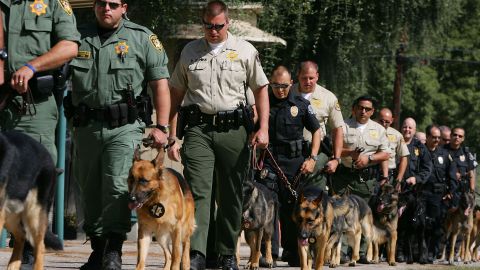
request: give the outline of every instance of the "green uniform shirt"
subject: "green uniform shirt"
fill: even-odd
[[[397,161],[402,157],[410,155],[409,151],[402,134],[398,131],[392,127],[388,127],[387,131],[386,129],[386,134],[388,139],[389,145],[389,169],[395,169],[397,166]]]
[[[321,86],[317,84],[315,88],[314,92],[304,97],[310,101],[311,105],[315,112],[316,117],[320,123],[321,133],[321,139],[327,134],[327,130],[326,125],[328,124],[330,130],[343,126],[344,122],[339,103],[337,98],[332,92]],[[312,134],[306,130],[304,130],[304,138],[310,142],[312,138]],[[299,87],[298,83],[292,86],[293,91],[303,96],[299,91]]]
[[[254,91],[268,84],[268,79],[264,73],[259,59],[257,50],[249,43],[236,37],[229,32],[225,45],[216,56],[211,50],[208,43],[205,38],[200,39],[193,41],[186,45],[183,51],[170,80],[168,84],[181,91],[186,91],[184,102],[184,106],[195,104],[199,105],[202,112],[212,114],[222,111],[236,109],[240,104],[245,101],[245,85]]]
[[[344,148],[354,149],[358,147],[361,148],[365,148],[361,155],[368,155],[373,154],[377,152],[388,152],[388,141],[385,128],[379,124],[369,119],[364,128],[363,131],[360,129],[358,124],[355,118],[350,118],[345,121],[345,126],[343,127],[344,135]],[[348,157],[342,157],[342,164],[347,167],[351,168],[353,163],[352,159],[349,155]]]
[[[82,36],[78,54],[70,64],[72,73],[73,95],[73,105],[83,103],[92,108],[97,108],[122,101],[123,95],[129,84],[131,84],[136,96],[140,94],[148,81],[163,79],[169,78],[167,66],[168,58],[162,45],[155,34],[146,28],[126,20],[122,20],[117,30],[102,45],[98,34],[97,25],[94,23],[80,29]]]
[[[73,15],[70,5],[67,0],[29,0],[17,1],[20,3],[11,4],[12,0],[0,0],[2,9],[4,12],[4,27],[6,38],[6,46],[8,50],[8,63],[5,68],[6,72],[5,77],[8,81],[10,75],[30,61],[47,52],[60,40],[79,41],[80,35],[77,30],[75,18]]]

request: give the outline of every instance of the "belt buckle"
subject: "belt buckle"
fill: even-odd
[[[213,115],[212,124],[214,126],[218,125],[216,124],[217,114],[215,114]]]

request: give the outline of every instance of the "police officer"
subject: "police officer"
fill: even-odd
[[[432,263],[438,254],[439,256],[440,242],[444,233],[443,227],[444,215],[446,208],[444,202],[447,198],[447,194],[455,187],[455,165],[452,158],[447,150],[439,145],[441,138],[441,133],[439,128],[435,125],[431,125],[426,128],[426,146],[431,156],[433,165],[432,172],[426,183],[424,185],[422,191],[422,195],[425,199],[426,205],[427,225],[427,229],[425,234],[427,239],[428,255],[428,262]]]
[[[402,134],[409,150],[410,154],[408,160],[408,165],[404,177],[406,188],[410,188],[417,191],[427,182],[432,172],[432,160],[428,151],[425,145],[415,138],[416,126],[416,121],[412,118],[406,118],[402,125]],[[406,234],[406,227],[411,226],[411,221],[404,216],[399,219],[398,237],[399,241],[397,243],[397,261],[400,262],[406,261],[404,255],[406,252],[403,248],[408,238]],[[426,243],[421,243],[419,250],[420,253],[426,252]],[[418,262],[427,263],[421,257]],[[424,200],[424,197],[416,196],[420,199]]]
[[[457,181],[466,186],[472,191],[474,191],[476,182],[475,177],[475,170],[477,163],[473,155],[470,151],[468,147],[462,145],[465,139],[465,130],[460,127],[456,127],[452,129],[451,135],[451,139],[450,144],[444,146],[449,152],[455,162],[457,167],[456,176]]]
[[[386,178],[388,174],[385,166],[381,169],[381,163],[386,163],[389,157],[388,141],[384,127],[370,119],[374,112],[374,101],[372,97],[365,95],[354,100],[352,107],[352,117],[346,120],[343,129],[343,147],[341,164],[337,169],[334,181],[330,192],[334,194],[343,194],[349,190],[353,194],[357,195],[363,198],[368,202],[374,191],[379,176]],[[362,242],[360,253],[360,263],[368,263],[366,256],[366,243]],[[347,245],[342,245],[342,255],[346,255]]]
[[[183,50],[170,81],[172,100],[172,127],[177,115],[176,109],[183,101],[178,130],[183,132],[182,162],[184,166],[184,175],[191,187],[196,207],[195,216],[197,227],[191,239],[191,269],[204,269],[213,177],[215,170],[216,182],[217,211],[216,222],[216,250],[222,257],[222,269],[237,269],[235,254],[236,246],[241,227],[242,195],[242,185],[248,165],[248,157],[249,153],[247,145],[249,133],[246,129],[250,124],[242,114],[248,115],[249,108],[245,109],[247,87],[253,90],[259,118],[259,130],[252,135],[251,142],[262,148],[266,147],[268,140],[268,95],[267,88],[268,80],[261,67],[257,51],[251,44],[236,37],[228,31],[229,25],[228,8],[223,1],[209,1],[206,6],[202,15],[204,38],[189,42]],[[169,157],[174,160],[180,160],[178,144],[174,144],[169,150]],[[171,133],[172,137],[177,135],[176,130],[172,128]],[[185,130],[181,123],[186,123]]]
[[[386,130],[386,134],[388,139],[388,143],[390,152],[388,163],[388,173],[390,181],[394,183],[399,183],[403,178],[404,173],[408,163],[408,158],[409,152],[406,144],[402,134],[391,126],[393,122],[393,118],[391,110],[387,108],[382,108],[379,113],[377,122],[383,126]]]
[[[128,194],[127,179],[135,147],[139,144],[145,129],[145,123],[139,120],[136,99],[147,85],[152,89],[157,118],[157,125],[151,133],[156,145],[167,144],[168,122],[170,99],[167,79],[169,75],[167,68],[167,58],[163,47],[156,35],[144,27],[123,19],[127,11],[127,5],[124,0],[95,0],[94,5],[96,20],[81,29],[82,37],[78,55],[71,63],[73,92],[72,100],[75,107],[73,119],[73,138],[75,147],[74,160],[74,171],[82,193],[82,198],[85,205],[85,220],[84,229],[91,242],[92,252],[87,262],[80,269],[122,269],[121,253],[123,242],[131,227],[130,218],[131,212],[128,207]]]
[[[443,126],[439,126],[441,133],[441,139],[440,144],[441,146],[450,144],[451,136],[451,130],[448,126],[442,125]]]
[[[332,144],[330,137],[333,138],[333,149],[329,149],[330,153],[326,161],[323,157],[318,159],[314,173],[309,180],[325,189],[325,178],[320,173],[325,166],[325,172],[330,174],[334,173],[339,164],[343,145],[343,129],[344,123],[339,102],[337,98],[332,92],[317,84],[319,78],[318,65],[312,61],[305,61],[300,63],[297,76],[299,82],[292,86],[293,91],[299,94],[310,102],[321,127],[321,138],[326,147],[326,142],[325,137],[328,137],[329,144]],[[311,141],[311,134],[305,129],[304,136],[306,140]],[[327,132],[327,124],[331,135]]]
[[[274,160],[267,158],[265,162],[265,167],[257,177],[258,181],[278,193],[280,204],[279,219],[280,217],[282,248],[292,251],[287,259],[289,266],[296,267],[300,265],[297,249],[297,229],[291,218],[295,200],[292,190],[297,190],[301,175],[310,174],[314,169],[320,144],[320,129],[319,123],[315,116],[313,108],[308,101],[290,90],[292,83],[290,72],[283,66],[278,66],[272,73],[270,84],[272,91],[270,95],[270,105],[269,138],[271,152]],[[303,137],[304,129],[311,131],[312,145],[311,149],[303,149]],[[274,258],[279,256],[278,237],[276,233],[272,242],[272,254]],[[282,180],[282,176],[277,174],[280,169],[287,178]]]
[[[53,76],[58,72],[58,68],[77,55],[79,36],[76,26],[76,22],[71,8],[67,0],[57,0],[15,1],[1,0],[0,5],[3,15],[5,44],[8,48],[0,47],[0,60],[6,61],[4,72],[5,83],[0,87],[0,96],[10,96],[9,101],[4,110],[0,112],[0,130],[18,130],[24,132],[40,142],[46,147],[55,163],[57,162],[57,151],[55,145],[55,133],[58,117],[58,111],[52,91],[56,86],[62,88],[63,86],[55,85]],[[23,269],[33,264],[32,246],[26,243]],[[39,87],[38,81],[46,82],[43,87]]]

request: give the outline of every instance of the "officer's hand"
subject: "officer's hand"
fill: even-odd
[[[406,181],[407,184],[412,185],[412,186],[416,184],[416,178],[412,176],[413,177],[409,177]]]
[[[355,167],[360,169],[363,168],[367,167],[368,163],[369,163],[368,156],[366,155],[359,155],[357,160],[355,160],[354,165],[355,163]]]
[[[324,171],[329,174],[333,174],[336,170],[336,168],[337,168],[339,164],[338,160],[332,159],[334,160],[330,160],[325,166],[325,170]]]
[[[25,66],[23,66],[18,70],[14,73],[12,74],[11,81],[10,83],[12,88],[16,90],[19,94],[23,94],[27,92],[29,80],[33,77],[34,73],[31,69]]]
[[[316,161],[314,159],[308,158],[303,163],[300,170],[302,174],[309,174],[313,173]]]
[[[401,181],[400,180],[396,180],[395,190],[398,192],[401,192]]]
[[[252,138],[251,143],[253,145],[257,145],[260,149],[264,149],[267,148],[269,141],[269,139],[268,130],[259,129],[254,135]]]
[[[180,155],[180,146],[177,142],[170,147],[168,149],[168,155],[169,159],[175,161],[179,162],[181,158]]]
[[[461,174],[458,172],[456,172],[456,177],[459,182],[461,179]]]
[[[168,142],[168,135],[156,128],[153,128],[150,133],[149,137],[152,137],[154,140],[154,142],[152,146],[156,148],[164,147]]]

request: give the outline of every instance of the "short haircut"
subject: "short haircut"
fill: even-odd
[[[272,77],[276,75],[286,73],[290,76],[291,76],[291,74],[287,67],[286,67],[283,65],[277,65],[277,67],[276,65],[272,71],[271,75]]]
[[[204,7],[202,15],[202,19],[206,17],[214,17],[224,13],[227,20],[228,22],[228,8],[226,4],[222,1],[216,0],[212,0],[214,1],[209,1],[205,7]]]
[[[376,104],[376,102],[372,96],[368,95],[363,95],[354,100],[354,103],[353,101],[352,107],[353,107],[359,104],[361,100],[362,101],[368,101],[372,103],[373,108],[375,108]]]
[[[466,133],[464,128],[460,127],[455,127],[451,130],[453,134],[455,131],[456,130],[461,130],[465,133],[464,134]]]
[[[439,128],[441,132],[443,132],[447,131],[447,132],[452,130],[447,126],[443,125],[442,125],[437,128]]]
[[[428,125],[425,130],[425,132],[427,136],[431,136],[432,134],[432,130],[434,129],[438,129],[440,132],[440,128],[437,125],[433,124],[432,125]]]
[[[304,70],[308,68],[314,68],[318,73],[318,64],[313,61],[309,60],[305,61],[303,61],[299,64],[298,73],[299,74]]]

